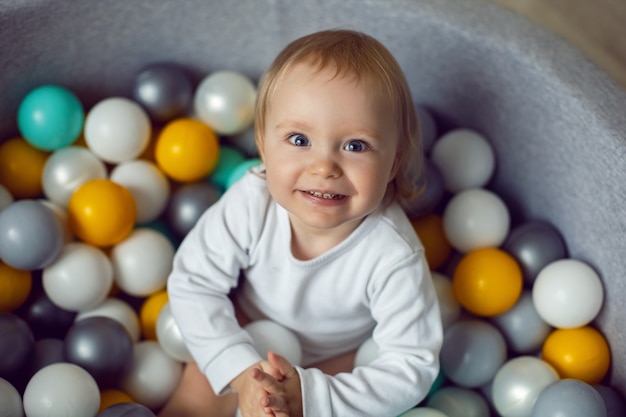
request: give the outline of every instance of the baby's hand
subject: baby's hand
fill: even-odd
[[[268,360],[260,363],[265,375],[259,377],[258,381],[262,384],[267,394],[261,400],[261,404],[266,414],[278,417],[302,417],[302,395],[299,375],[295,368],[283,357],[271,351],[268,354]]]

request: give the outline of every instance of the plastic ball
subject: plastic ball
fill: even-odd
[[[36,290],[34,289],[31,295],[18,311],[20,316],[27,322],[36,339],[51,338],[64,338],[67,331],[72,325],[76,316],[76,312],[63,309],[52,302],[46,293],[40,287]]]
[[[398,417],[448,417],[447,415],[440,411],[436,409],[428,407],[419,407],[406,411]]]
[[[514,258],[502,250],[495,248],[484,248],[471,251],[462,258],[456,267],[453,278],[453,289],[456,298],[463,307],[476,315],[489,317],[501,314],[513,307],[518,300],[522,292],[523,280],[521,270]]]
[[[134,230],[129,237],[112,248],[110,255],[114,271],[115,281],[118,287],[127,294],[140,297],[149,295],[164,288],[168,276],[171,271],[174,254],[174,248],[170,240],[161,233],[149,228],[140,228]]]
[[[603,379],[609,370],[611,359],[610,347],[604,336],[595,328],[587,326],[571,329],[556,329],[546,338],[541,352],[542,358],[556,369],[561,378],[574,378],[592,384],[597,384]]]
[[[120,242],[129,236],[135,224],[136,214],[136,208],[133,196],[125,187],[107,179],[94,179],[85,183],[76,190],[71,197],[68,204],[68,212],[69,224],[76,236],[86,243],[96,246],[103,247],[110,246]]]
[[[378,346],[372,337],[370,337],[361,344],[357,350],[354,361],[354,367],[362,366],[366,366],[372,362],[377,356],[379,352]]]
[[[488,404],[484,398],[478,393],[472,390],[460,387],[452,386],[442,388],[431,396],[427,401],[426,405],[431,408],[437,409],[449,417],[490,417],[490,412]]]
[[[621,417],[626,415],[626,400],[617,390],[612,387],[605,385],[594,385],[594,387],[602,397],[607,409],[607,417]]]
[[[461,307],[458,301],[454,295],[454,293],[451,280],[442,274],[435,272],[431,272],[434,287],[437,295],[442,323],[444,330],[457,321],[461,313]]]
[[[166,354],[156,341],[143,341],[135,344],[131,368],[122,379],[120,383],[121,389],[128,394],[137,402],[153,410],[157,409],[164,404],[178,386],[182,373],[182,363],[177,361]]]
[[[126,330],[119,322],[108,317],[94,316],[77,321],[69,330],[65,338],[65,347],[64,352],[66,360],[79,366],[88,371],[94,378],[100,387],[111,387],[118,382],[125,373],[130,369],[133,349],[133,342]]]
[[[443,176],[445,189],[453,193],[457,193],[463,190],[485,186],[492,177],[495,167],[495,156],[492,147],[484,136],[474,131],[467,129],[456,129],[442,136],[434,143],[431,153],[431,160],[440,170]]]
[[[12,194],[8,191],[6,187],[1,184],[0,185],[0,211],[7,207],[15,201],[15,200]]]
[[[39,199],[41,200],[36,200],[52,211],[61,226],[63,238],[63,243],[66,244],[74,241],[74,235],[69,224],[68,214],[66,208],[60,205],[49,200],[43,199]]]
[[[533,301],[539,315],[549,324],[558,328],[571,328],[583,326],[589,323],[598,315],[604,300],[604,292],[601,279],[594,269],[584,262],[572,259],[561,259],[553,262],[541,270],[535,281],[532,289]]]
[[[262,164],[262,160],[258,158],[252,158],[254,159],[249,159],[241,163],[234,168],[231,173],[226,182],[226,189],[230,188],[233,184],[243,177],[251,168]]]
[[[129,403],[133,403],[135,401],[128,394],[118,389],[114,388],[109,388],[101,391],[100,394],[100,404],[99,411],[101,412],[104,410],[117,404]]]
[[[27,300],[32,288],[32,276],[30,271],[19,270],[0,262],[0,312],[11,312],[21,306]]]
[[[192,362],[193,358],[187,348],[181,332],[172,315],[169,303],[167,303],[161,310],[158,317],[156,327],[157,340],[165,352],[177,361],[186,362]]]
[[[421,105],[416,105],[415,108],[418,118],[423,151],[426,155],[430,153],[438,135],[438,127],[430,110]]]
[[[211,174],[210,179],[212,183],[225,190],[231,172],[240,164],[246,160],[244,154],[234,147],[222,146],[220,150],[220,154],[219,159],[215,168]]]
[[[217,136],[211,128],[200,121],[189,118],[180,118],[168,123],[158,136],[155,147],[155,158],[158,165],[168,177],[180,182],[193,182],[208,176],[214,169],[219,158],[219,142]]]
[[[200,217],[205,211],[219,199],[220,195],[220,191],[213,185],[207,182],[198,182],[184,185],[177,189],[173,192],[165,212],[165,218],[168,226],[178,238],[183,238],[193,228]]]
[[[132,94],[135,101],[142,105],[155,122],[166,122],[186,113],[191,106],[194,94],[193,84],[189,76],[182,67],[172,62],[158,62],[147,65],[140,70],[134,82]]]
[[[259,152],[256,141],[256,136],[254,127],[253,125],[238,134],[226,137],[227,142],[243,153],[247,158],[259,158]]]
[[[77,139],[83,129],[84,115],[83,107],[77,96],[66,88],[56,85],[44,85],[33,90],[26,95],[20,104],[18,110],[18,127],[23,137],[36,148],[47,151],[58,149],[69,145]]]
[[[120,323],[125,329],[134,343],[140,340],[140,325],[138,315],[130,304],[121,299],[111,297],[106,299],[100,304],[93,308],[81,311],[76,317],[76,322],[91,317],[108,317]]]
[[[112,288],[113,280],[113,267],[110,260],[102,250],[87,244],[79,242],[75,242],[66,245],[58,259],[43,270],[42,280],[44,289],[51,301],[61,308],[70,311],[79,311],[92,308],[103,302]]]
[[[24,388],[30,378],[41,369],[49,365],[56,363],[67,362],[64,353],[65,344],[63,340],[56,338],[44,338],[36,341],[33,353],[28,362],[28,370],[23,375]]]
[[[24,412],[22,404],[22,397],[16,388],[8,381],[0,377],[0,409],[3,417],[24,417]]]
[[[573,379],[565,379],[555,382],[546,387],[539,395],[533,409],[531,417],[606,417],[607,415],[605,406],[601,396],[593,387],[581,381]]]
[[[425,160],[424,171],[419,185],[424,187],[420,195],[411,202],[404,205],[404,209],[409,217],[416,218],[430,214],[436,210],[443,200],[446,193],[443,182],[443,177],[440,172],[438,167],[429,160]]]
[[[47,153],[33,147],[21,138],[13,138],[3,142],[0,146],[0,181],[12,195],[15,199],[35,198],[42,194],[42,173],[48,157]]]
[[[449,257],[452,251],[452,247],[448,241],[444,230],[442,217],[434,213],[412,220],[411,222],[414,229],[423,244],[426,258],[431,270],[435,270],[442,266]]]
[[[492,325],[484,321],[471,319],[457,322],[451,325],[444,334],[444,341],[440,355],[441,367],[446,376],[457,385],[468,388],[478,388],[491,380],[507,358],[506,343],[500,332]]]
[[[505,241],[509,230],[510,218],[508,209],[500,197],[488,190],[478,188],[461,191],[452,198],[445,207],[443,216],[446,235],[452,246],[461,252],[465,253],[475,249],[486,247],[498,247]]]
[[[0,313],[0,378],[8,378],[24,368],[27,363],[34,348],[35,342],[33,334],[27,323],[21,318],[11,313]]]
[[[102,160],[114,164],[137,158],[147,148],[151,135],[151,125],[149,117],[140,105],[133,101],[122,97],[112,97],[103,100],[96,104],[89,112],[86,117],[84,135],[86,143],[90,150]]]
[[[233,135],[243,131],[253,123],[257,92],[256,87],[249,78],[240,73],[232,71],[216,71],[204,78],[197,87],[194,98],[194,110],[199,119],[213,128],[218,134]]]
[[[136,208],[136,222],[140,224],[144,224],[152,221],[158,218],[165,209],[168,200],[170,196],[170,185],[168,180],[164,173],[153,163],[145,160],[136,160],[124,162],[119,164],[111,171],[110,180],[124,186],[133,196]]]
[[[542,360],[531,356],[520,356],[508,361],[499,369],[494,378],[492,386],[492,394],[494,406],[501,417],[530,417],[537,398],[541,391],[550,384],[560,379],[559,375],[551,366]]]
[[[55,363],[41,369],[32,377],[27,386],[23,396],[24,409],[27,417],[76,417],[95,416],[98,410],[100,401],[99,390],[95,380],[87,371],[77,365],[69,363]]]
[[[40,269],[50,264],[57,258],[63,247],[63,233],[61,225],[51,210],[36,200],[17,200],[0,212],[0,258],[8,265],[14,268],[24,270],[33,270]]]
[[[287,361],[293,365],[300,365],[302,358],[302,351],[300,343],[296,335],[289,329],[277,323],[270,320],[258,320],[247,324],[244,328],[250,335],[253,341],[253,344],[258,353],[263,357],[267,358],[267,353],[271,350],[287,359]]]
[[[70,146],[56,151],[49,157],[44,167],[42,177],[43,190],[46,197],[53,202],[57,203],[63,207],[67,207],[70,198],[77,189],[86,182],[95,179],[103,179],[107,177],[106,165],[89,150],[83,147],[75,146]]]
[[[534,282],[536,277],[543,268],[552,262],[566,257],[567,253],[565,243],[559,231],[550,224],[543,221],[531,221],[522,224],[513,229],[503,245],[503,249],[515,257],[521,266],[525,282],[531,286]]]
[[[492,322],[501,330],[507,342],[509,349],[514,352],[520,354],[526,354],[536,352],[540,350],[546,338],[552,330],[552,327],[545,322],[538,314],[535,308],[530,291],[523,291],[517,303],[509,310],[501,314],[491,318]]]
[[[140,309],[140,315],[141,333],[144,339],[149,340],[157,340],[156,329],[156,325],[160,311],[167,304],[169,300],[168,294],[166,290],[162,290],[152,294],[145,299]]]
[[[140,404],[134,403],[119,403],[111,406],[102,411],[97,417],[156,417],[156,415],[148,408]]]

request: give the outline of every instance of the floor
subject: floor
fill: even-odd
[[[552,30],[579,48],[618,82],[626,88],[626,0],[492,0]]]

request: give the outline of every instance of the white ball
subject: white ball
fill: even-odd
[[[23,397],[24,410],[28,417],[84,417],[97,415],[100,404],[100,391],[94,378],[84,369],[74,364],[62,362],[49,365],[41,369],[33,375],[26,387]]]
[[[44,290],[52,302],[59,307],[71,311],[79,311],[92,308],[103,302],[109,293],[113,283],[113,268],[110,260],[103,251],[93,246],[80,242],[74,242],[65,245],[59,256],[54,262],[43,269],[42,280]]]
[[[158,218],[164,210],[167,204],[170,194],[170,187],[168,179],[165,175],[154,163],[143,160],[134,160],[121,163],[111,170],[110,179],[123,186],[130,192],[134,199],[136,207],[136,222],[140,224],[150,222]]]
[[[42,177],[42,185],[44,194],[49,200],[62,206],[66,207],[73,193],[82,185],[86,182],[95,179],[104,179],[107,175],[107,171],[104,162],[97,157],[88,149],[78,146],[71,146],[54,151],[50,156],[45,163]]]
[[[139,341],[140,335],[140,323],[138,315],[134,309],[124,300],[117,298],[111,297],[106,299],[100,304],[93,308],[81,312],[76,316],[75,321],[79,321],[91,317],[108,317],[120,323],[125,328],[133,342]]]
[[[444,230],[450,244],[460,252],[466,253],[476,249],[487,247],[499,247],[507,237],[510,225],[510,215],[507,207],[501,198],[490,190],[478,188],[461,191],[452,197],[445,208],[443,216]]]
[[[240,73],[232,71],[217,71],[204,78],[199,85],[194,96],[194,109],[196,117],[214,129],[216,133],[226,135],[234,135],[243,131],[253,123],[257,91],[256,87],[249,78]]]
[[[366,366],[369,364],[377,357],[379,350],[378,346],[372,337],[369,337],[366,341],[361,344],[357,350],[354,362],[354,367],[362,366]]]
[[[153,229],[145,228],[134,229],[129,237],[111,248],[110,256],[113,266],[115,282],[120,289],[126,293],[135,296],[144,297],[164,288],[171,269],[175,250],[169,239],[161,233]]]
[[[604,298],[603,286],[600,278],[593,268],[581,261],[572,259],[562,259],[550,263],[540,271],[533,285],[532,292],[533,302],[538,314],[549,324],[558,328],[574,328],[586,325],[596,317],[602,306]]]
[[[467,129],[456,129],[446,134],[434,143],[431,154],[431,161],[439,168],[444,180],[444,185],[447,190],[454,193],[471,188],[477,188],[485,186],[492,177],[495,167],[495,157],[493,149],[485,137],[474,131]]]
[[[22,397],[14,386],[6,380],[0,377],[0,414],[4,417],[24,417],[24,412],[22,404]]]
[[[538,358],[531,356],[520,356],[508,361],[499,369],[494,378],[492,386],[492,395],[494,407],[502,417],[531,417],[533,407],[538,396],[545,387],[559,379],[559,375],[549,364]]]
[[[455,322],[456,322],[460,315],[461,311],[461,307],[454,294],[451,280],[447,277],[440,273],[432,271],[431,273],[434,286],[437,296],[439,304],[440,314],[442,321],[442,325],[444,329],[448,327]]]
[[[178,385],[182,374],[182,363],[177,361],[166,354],[157,341],[143,341],[135,344],[131,369],[125,375],[120,382],[121,389],[127,393],[137,402],[153,410],[160,408],[167,401]]]
[[[175,360],[183,362],[192,362],[193,358],[187,348],[184,340],[179,328],[174,319],[171,312],[171,308],[168,301],[161,309],[157,318],[156,329],[157,340],[165,352]]]
[[[118,163],[136,158],[145,150],[149,143],[151,135],[151,123],[148,115],[139,104],[131,100],[120,97],[112,97],[101,101],[94,106],[86,116],[84,134],[86,143],[93,153],[104,161],[112,163]]]
[[[281,325],[270,320],[259,320],[250,323],[243,328],[249,333],[253,340],[253,344],[257,351],[262,357],[267,358],[267,354],[270,350],[282,356],[292,365],[300,365],[302,360],[302,352],[300,343],[297,337],[292,331]]]

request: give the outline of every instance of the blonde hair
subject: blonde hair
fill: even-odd
[[[257,145],[260,149],[264,141],[265,118],[270,100],[280,81],[289,70],[298,64],[305,63],[313,65],[320,71],[333,66],[337,75],[355,77],[357,82],[366,81],[368,86],[376,90],[389,104],[398,129],[397,172],[395,177],[389,184],[386,197],[390,201],[396,199],[402,204],[406,204],[420,193],[418,179],[423,168],[423,156],[421,140],[419,135],[417,115],[408,84],[404,74],[395,58],[381,42],[366,34],[349,30],[336,29],[317,32],[297,39],[286,46],[277,56],[264,75],[260,83],[256,106],[255,131]]]

